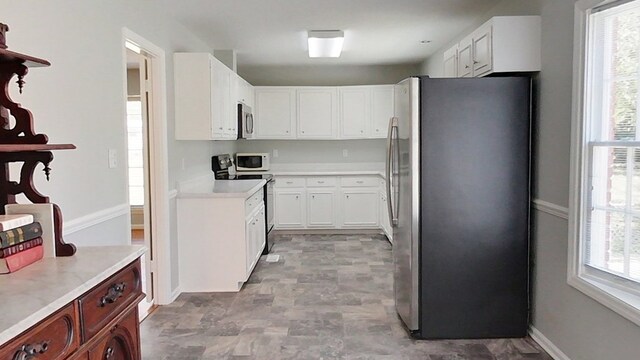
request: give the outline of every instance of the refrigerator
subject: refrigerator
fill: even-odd
[[[390,121],[387,142],[386,180],[389,210],[393,232],[394,292],[397,313],[412,336],[423,339],[457,339],[525,337],[528,329],[530,296],[529,271],[531,88],[531,79],[526,77],[468,78],[443,78],[413,77],[396,84],[394,117]]]

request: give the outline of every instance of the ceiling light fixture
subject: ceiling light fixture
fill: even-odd
[[[342,50],[344,39],[344,32],[337,30],[329,30],[331,31],[323,30],[322,31],[316,30],[308,31],[308,45],[309,57],[313,58],[330,57],[336,58],[340,56]]]

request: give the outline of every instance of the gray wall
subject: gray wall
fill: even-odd
[[[537,210],[533,215],[534,267],[534,302],[533,325],[573,360],[601,360],[606,359],[625,360],[638,359],[640,355],[640,328],[567,284],[567,270],[568,224],[566,220]],[[536,77],[537,99],[535,126],[534,197],[565,207],[568,207],[573,63],[574,0],[505,0],[478,21],[478,25],[494,15],[542,15],[542,72]],[[443,51],[447,46],[422,64],[423,72],[433,76],[442,76],[442,65]]]

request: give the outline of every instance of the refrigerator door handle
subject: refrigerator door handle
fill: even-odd
[[[398,220],[394,211],[392,192],[393,168],[393,135],[395,130],[397,130],[397,124],[398,120],[396,117],[392,117],[389,122],[389,125],[387,141],[386,175],[386,185],[387,199],[388,211],[392,227],[398,225]]]

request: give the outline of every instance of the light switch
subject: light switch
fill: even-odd
[[[116,168],[118,164],[117,154],[117,150],[115,149],[109,149],[108,152],[109,168]]]

